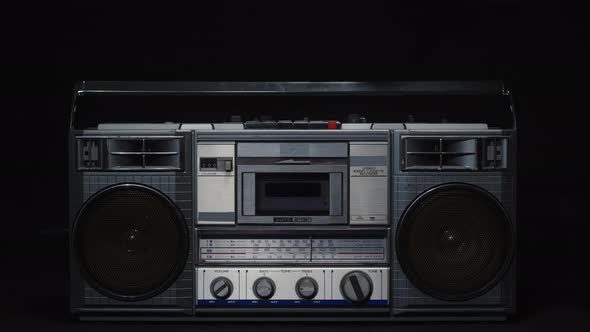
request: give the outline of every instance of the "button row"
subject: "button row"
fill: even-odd
[[[256,120],[252,121],[247,121],[243,124],[245,129],[341,129],[341,124],[339,121],[333,120],[311,121],[303,120],[290,121],[292,120],[268,121],[259,121]]]

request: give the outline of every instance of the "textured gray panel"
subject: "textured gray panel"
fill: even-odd
[[[345,143],[294,143],[238,143],[237,152],[238,157],[320,157],[324,158],[337,157],[348,157],[348,145]]]
[[[427,175],[417,175],[408,173],[407,175],[397,175],[393,177],[393,227],[394,237],[401,216],[408,205],[420,194],[428,189],[440,184],[452,182],[461,182],[475,185],[488,191],[500,201],[514,221],[512,201],[512,180],[511,176],[491,175],[483,173]],[[425,307],[433,308],[451,304],[455,305],[476,306],[489,305],[502,306],[511,303],[512,285],[510,277],[511,271],[507,272],[507,277],[487,293],[477,298],[467,301],[452,303],[433,298],[425,294],[413,286],[401,269],[394,249],[392,264],[392,275],[393,281],[392,293],[394,309]]]
[[[144,184],[159,190],[175,202],[184,215],[187,229],[191,235],[193,214],[192,201],[192,180],[190,176],[164,175],[151,174],[147,175],[135,175],[111,174],[101,175],[86,175],[82,177],[84,201],[105,187],[120,183],[130,182]],[[125,302],[111,299],[101,294],[84,282],[81,294],[81,305],[135,306],[144,306],[149,305],[182,307],[192,309],[193,299],[192,244],[183,271],[176,282],[169,288],[162,293],[150,299],[136,302]]]

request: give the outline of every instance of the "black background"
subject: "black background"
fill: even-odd
[[[587,191],[589,156],[586,114],[590,109],[587,99],[587,13],[575,3],[489,0],[428,3],[424,1],[380,2],[264,2],[247,1],[228,3],[218,1],[183,3],[162,1],[156,4],[133,1],[110,1],[27,2],[4,7],[4,64],[13,77],[3,80],[12,88],[3,90],[5,138],[3,164],[9,188],[2,197],[7,212],[2,219],[2,305],[13,326],[58,329],[79,327],[92,330],[140,328],[144,330],[165,329],[165,325],[135,325],[83,324],[72,321],[67,312],[66,246],[64,229],[67,221],[67,126],[73,83],[78,80],[333,80],[502,79],[515,96],[519,129],[518,209],[518,317],[503,324],[443,324],[442,328],[471,329],[556,329],[564,327],[588,330],[589,286]],[[294,330],[302,328],[295,324],[203,324],[174,326],[185,329],[228,329]],[[392,330],[387,324],[335,324],[307,325],[303,328]],[[438,329],[437,324],[395,324],[394,330]]]

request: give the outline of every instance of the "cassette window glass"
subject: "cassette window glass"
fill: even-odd
[[[330,173],[324,173],[312,174],[308,173],[256,173],[256,215],[287,215],[291,216],[314,215],[329,215],[330,211]]]

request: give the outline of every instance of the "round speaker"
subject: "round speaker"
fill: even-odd
[[[138,184],[118,184],[106,188],[93,195],[82,207],[76,219],[73,234],[74,248],[85,280],[100,293],[111,298],[124,301],[139,301],[158,295],[172,285],[184,268],[189,250],[189,236],[183,215],[177,206],[164,194],[150,187]]]
[[[433,188],[418,196],[403,213],[396,234],[396,246],[397,258],[404,273],[413,284],[424,293],[436,298],[449,301],[462,301],[474,298],[487,292],[499,282],[508,268],[513,257],[514,234],[511,220],[499,201],[487,191],[472,185],[461,183],[448,183]]]

